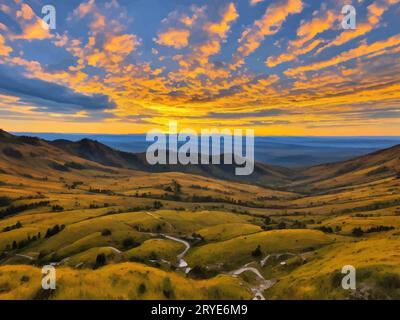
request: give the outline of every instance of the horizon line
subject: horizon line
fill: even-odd
[[[355,136],[349,135],[276,135],[272,134],[270,135],[253,135],[256,137],[286,137],[291,138],[289,137],[310,138],[318,137],[325,138],[323,137],[330,138],[371,138],[378,137],[385,138],[383,137],[390,138],[400,138],[400,134],[398,135],[353,135]],[[3,130],[10,133],[15,134],[54,134],[77,135],[99,135],[120,136],[124,136],[135,135],[139,136],[141,135],[145,135],[148,133],[101,133],[79,132],[54,132],[48,131],[50,132],[38,131],[11,131]],[[170,133],[163,133],[168,135]]]

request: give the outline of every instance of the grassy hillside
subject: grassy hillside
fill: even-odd
[[[199,172],[154,172],[134,170],[120,161],[128,161],[131,157],[89,141],[89,147],[79,149],[75,143],[64,150],[60,149],[65,142],[54,144],[35,138],[18,137],[0,131],[0,299],[153,299],[248,299],[262,297],[272,299],[386,299],[399,298],[399,269],[400,203],[399,148],[392,148],[346,162],[290,171],[290,176],[279,169],[269,185],[268,176],[259,171],[256,184],[217,179],[215,174],[203,175]],[[51,294],[40,289],[41,267],[49,262],[57,266],[57,290]],[[347,264],[356,266],[359,286],[356,291],[346,291],[340,288],[340,269]],[[266,179],[262,185],[258,179]],[[83,156],[80,151],[90,152]]]
[[[107,266],[96,270],[76,270],[64,267],[57,269],[57,289],[52,293],[41,289],[40,279],[41,269],[30,266],[0,266],[0,299],[125,299],[233,299],[238,300],[251,298],[249,291],[244,287],[239,279],[233,277],[221,275],[212,279],[199,281],[188,279],[171,272],[167,272],[135,263],[123,263],[116,265]]]

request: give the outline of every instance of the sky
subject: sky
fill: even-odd
[[[326,1],[304,0],[196,0],[97,0],[79,1],[1,0],[0,5],[0,129],[16,132],[104,133],[109,134],[144,133],[156,128],[165,130],[171,120],[178,122],[179,129],[228,128],[254,129],[257,135],[302,136],[380,136],[400,135],[400,30],[398,21],[400,16],[400,0],[330,0]],[[357,11],[356,29],[345,30],[342,26],[344,4],[352,4]],[[42,7],[49,4],[55,7],[56,26],[54,30],[42,22]]]

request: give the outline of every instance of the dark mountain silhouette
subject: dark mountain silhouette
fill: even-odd
[[[306,192],[310,190],[322,190],[359,184],[389,178],[399,179],[400,175],[400,145],[382,150],[346,161],[331,163],[305,168],[291,169],[259,163],[254,163],[254,172],[248,176],[239,176],[235,175],[236,164],[212,164],[184,165],[180,164],[170,165],[151,165],[147,162],[145,153],[132,153],[120,151],[109,147],[95,140],[85,139],[76,142],[64,140],[47,141],[36,137],[16,136],[0,129],[0,158],[9,161],[17,161],[23,166],[24,161],[37,163],[37,168],[41,168],[44,162],[49,169],[58,171],[90,168],[94,168],[96,163],[102,165],[96,168],[105,170],[103,166],[150,172],[180,172],[227,180],[256,184],[265,186]],[[222,158],[219,163],[224,163]]]

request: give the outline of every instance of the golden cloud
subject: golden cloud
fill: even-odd
[[[299,13],[303,10],[303,4],[301,0],[285,0],[277,4],[272,4],[266,11],[262,18],[254,22],[252,26],[246,29],[239,40],[239,47],[233,57],[233,63],[232,68],[235,69],[244,64],[244,59],[256,50],[267,35],[272,35],[277,33],[289,15]]]
[[[6,45],[4,37],[0,34],[0,56],[7,56],[14,50],[11,47]]]
[[[384,49],[396,46],[400,44],[400,35],[396,35],[384,40],[375,42],[371,44],[363,43],[358,47],[342,53],[330,59],[309,65],[301,66],[287,70],[285,74],[292,77],[304,72],[318,70],[326,68],[357,58],[365,56],[372,53],[379,52],[385,53]]]
[[[173,47],[177,49],[180,49],[187,46],[189,42],[190,33],[189,30],[183,29],[177,29],[171,28],[160,34],[159,33],[157,41],[155,42],[161,45]]]

